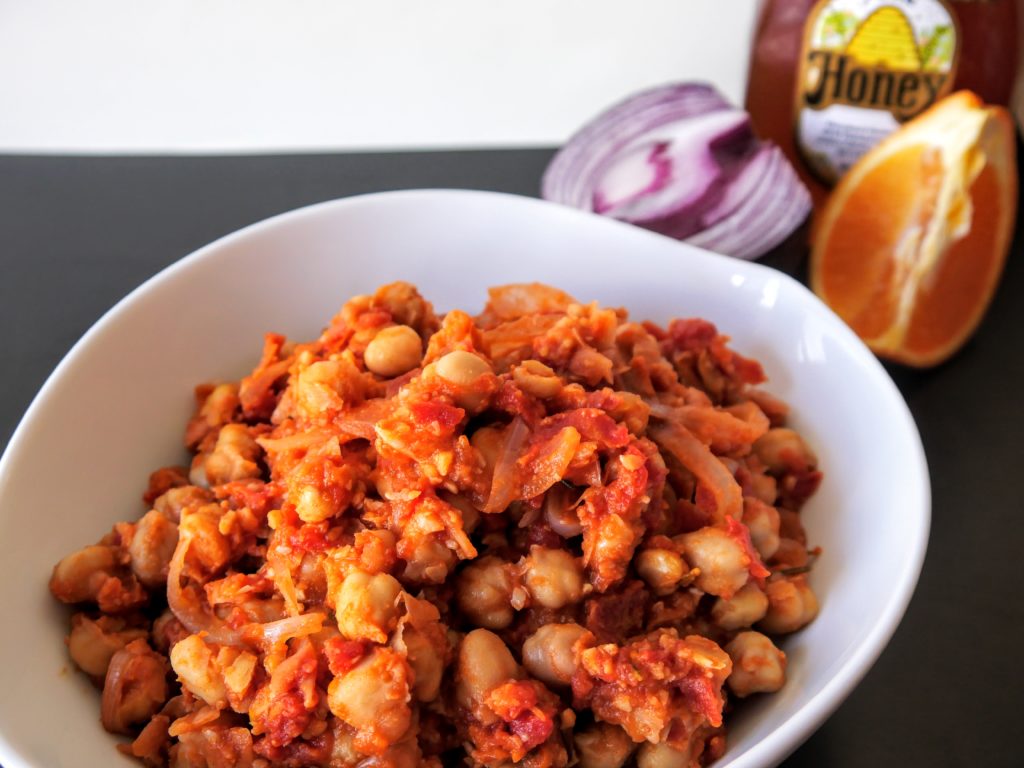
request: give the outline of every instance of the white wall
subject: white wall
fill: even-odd
[[[704,79],[715,82],[732,99],[741,101],[756,0],[259,0],[0,0],[0,151],[86,152],[239,151],[556,144],[602,107],[638,89],[671,80]]]

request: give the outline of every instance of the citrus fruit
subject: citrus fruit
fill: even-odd
[[[1010,116],[1004,108],[985,106],[973,92],[961,91],[943,99],[876,145],[847,172],[830,196],[816,223],[811,262],[811,287],[878,355],[914,366],[930,366],[944,361],[962,346],[977,327],[991,299],[1009,249],[1016,211],[1017,187],[1014,127]]]

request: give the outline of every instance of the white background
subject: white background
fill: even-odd
[[[756,0],[260,0],[0,0],[0,151],[65,152],[209,152],[469,146],[557,145],[597,111],[637,89],[673,80],[707,79],[734,101],[742,101]]]

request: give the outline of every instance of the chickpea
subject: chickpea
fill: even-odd
[[[474,710],[474,703],[479,702],[494,687],[511,679],[518,679],[522,676],[520,670],[507,646],[496,634],[484,629],[476,629],[466,635],[459,646],[456,668],[456,698],[459,704],[467,709]]]
[[[804,441],[794,430],[786,428],[774,428],[767,432],[753,444],[753,452],[766,466],[771,473],[778,474],[795,470],[817,467],[817,458]]]
[[[575,642],[588,631],[576,623],[567,624],[549,624],[541,627],[525,640],[522,650],[523,665],[530,674],[544,682],[554,686],[565,686],[569,684],[577,665],[574,649]]]
[[[294,409],[307,419],[316,420],[325,414],[342,409],[346,403],[358,402],[363,393],[362,375],[351,352],[347,350],[342,355],[323,360],[315,360],[308,350],[297,357],[298,370],[289,389]]]
[[[558,609],[581,600],[583,596],[584,581],[582,564],[570,553],[561,549],[547,549],[534,545],[523,563],[523,581],[534,602],[546,608]]]
[[[734,630],[748,627],[760,620],[765,616],[769,603],[767,596],[756,583],[749,582],[728,599],[720,597],[716,599],[711,610],[712,618],[716,625],[725,630]]]
[[[175,768],[184,768],[188,766],[235,766],[246,767],[261,764],[252,760],[252,732],[247,728],[227,725],[214,722],[191,730],[184,730],[176,735],[176,742],[170,764]],[[163,748],[167,741],[167,717],[162,717],[153,721],[146,729],[153,728],[155,723],[162,723],[162,732],[154,733],[144,744],[152,745],[149,754],[142,758],[147,764],[168,765]],[[140,742],[146,731],[131,745],[137,749],[130,754],[137,755]]]
[[[131,559],[132,571],[146,587],[156,587],[166,583],[169,565],[178,541],[178,527],[166,517],[156,510],[150,510],[140,520],[128,549]]]
[[[779,547],[780,516],[775,507],[748,496],[744,501],[743,523],[748,527],[753,545],[763,560],[768,560],[775,554]]]
[[[95,600],[100,589],[117,567],[117,551],[114,547],[102,545],[94,545],[85,547],[63,558],[55,567],[49,584],[51,592],[62,602],[73,603]]]
[[[167,668],[165,659],[151,650],[145,640],[138,639],[131,642],[112,656],[105,680],[101,702],[101,721],[105,729],[112,733],[131,734],[133,725],[147,721],[162,708],[167,699]]]
[[[188,509],[183,512],[179,526],[180,537],[188,539],[188,561],[196,563],[207,573],[214,573],[228,563],[234,556],[233,548],[230,539],[220,531],[220,525],[224,510],[218,504],[210,503],[201,507]]]
[[[481,380],[489,376],[493,378],[493,372],[488,362],[478,355],[462,350],[455,350],[444,355],[434,363],[436,374],[459,389],[454,396],[456,404],[472,412],[478,412],[485,404],[488,394],[481,386]]]
[[[444,667],[444,655],[447,645],[437,642],[437,636],[432,637],[412,622],[401,625],[392,642],[392,647],[404,657],[413,673],[412,693],[417,701],[424,702],[433,701],[439,695]]]
[[[691,750],[680,750],[664,742],[653,744],[648,741],[641,745],[637,754],[637,768],[689,768],[693,763],[691,759]]]
[[[510,625],[514,617],[514,613],[511,603],[513,583],[511,566],[496,557],[489,555],[478,559],[465,567],[459,575],[456,584],[456,598],[459,609],[475,624],[490,629],[502,629]]]
[[[326,766],[355,766],[365,757],[356,748],[354,742],[355,736],[351,728],[338,719],[334,717],[329,723],[331,731],[330,752],[325,761]]]
[[[436,361],[436,374],[451,383],[463,387],[469,387],[473,385],[483,376],[492,372],[488,363],[478,355],[462,350],[456,350],[446,354]]]
[[[178,523],[184,509],[191,507],[197,507],[210,502],[213,495],[208,491],[194,485],[188,485],[169,489],[168,491],[154,501],[154,509],[168,518],[171,522]]]
[[[294,577],[294,581],[299,593],[299,599],[303,601],[320,603],[324,602],[327,591],[327,582],[324,564],[325,557],[322,553],[308,552],[304,554]]]
[[[457,555],[449,548],[441,538],[429,535],[420,537],[414,544],[411,552],[407,552],[406,556],[407,560],[406,567],[401,575],[404,580],[416,583],[437,584],[443,583],[455,565],[458,559]]]
[[[448,491],[444,490],[439,495],[446,502],[457,509],[461,514],[463,530],[468,534],[472,532],[477,526],[480,520],[480,513],[464,495],[452,493]]]
[[[234,383],[226,383],[214,386],[208,393],[196,413],[187,425],[185,437],[186,446],[193,451],[209,433],[215,432],[223,425],[231,422],[239,407],[238,384]]]
[[[222,707],[227,704],[227,692],[224,680],[216,662],[215,653],[199,635],[191,635],[172,646],[170,652],[171,666],[184,687],[211,706]]]
[[[574,738],[580,768],[621,768],[627,761],[635,749],[635,745],[626,732],[619,726],[599,720],[586,730],[575,733]]]
[[[695,582],[697,587],[707,593],[723,597],[730,597],[746,583],[749,577],[749,557],[740,543],[723,530],[709,526],[694,532],[677,537],[676,541],[682,544],[687,561],[701,571]]]
[[[203,474],[208,484],[212,486],[232,481],[259,477],[262,473],[256,461],[262,451],[244,424],[231,423],[224,426],[219,431],[214,449],[206,458],[202,466]]]
[[[329,763],[327,764],[345,766],[352,765],[358,768],[420,768],[425,765],[432,767],[439,766],[440,762],[424,761],[422,750],[418,742],[417,735],[405,735],[400,741],[390,746],[382,753],[360,760],[358,758],[350,763],[345,762]],[[508,764],[508,768],[513,768],[512,764]]]
[[[258,662],[258,658],[253,652],[232,649],[217,660],[222,664],[222,673],[228,695],[234,697],[232,701],[233,707],[237,700],[244,696],[253,680]],[[284,662],[274,670],[282,669]],[[292,670],[296,664],[292,661]]]
[[[87,674],[95,678],[105,677],[110,661],[114,654],[133,640],[146,638],[147,632],[141,629],[131,629],[120,631],[106,631],[99,622],[93,621],[83,614],[76,614],[72,617],[71,628],[67,643],[70,656],[77,666]]]
[[[778,691],[784,685],[787,660],[785,654],[775,646],[769,638],[760,632],[749,631],[740,633],[724,647],[733,662],[733,669],[726,682],[733,693],[742,698],[754,693]]]
[[[205,400],[200,410],[200,414],[211,428],[218,427],[229,422],[239,405],[238,387],[237,383],[223,383],[214,387]]]
[[[667,595],[674,591],[682,579],[689,571],[681,556],[673,550],[662,548],[650,548],[639,553],[636,559],[636,568],[639,575],[651,588],[658,595]]]
[[[337,494],[332,493],[330,489],[325,490],[311,485],[302,485],[296,492],[292,489],[288,495],[295,505],[296,513],[303,522],[313,523],[326,521],[340,512]]]
[[[817,598],[807,582],[805,574],[794,577],[769,581],[765,589],[769,602],[769,606],[765,616],[759,623],[759,628],[772,634],[783,634],[793,632],[803,627],[816,617],[819,608]]]
[[[383,740],[385,744],[397,742],[410,727],[412,714],[408,705],[409,697],[408,667],[400,655],[391,649],[377,647],[354,668],[333,680],[328,686],[328,705],[332,713],[357,731],[356,744],[358,749],[361,737],[369,737],[368,742]]]
[[[369,343],[364,351],[364,361],[368,370],[385,378],[392,378],[403,374],[419,366],[423,353],[422,341],[418,333],[407,325],[398,325],[382,329]]]
[[[397,601],[402,591],[401,584],[393,577],[385,573],[371,575],[362,571],[354,570],[346,576],[336,594],[335,605],[338,627],[341,633],[349,640],[368,640],[384,644],[397,624],[399,613]]]
[[[537,398],[545,399],[553,397],[561,391],[563,386],[561,380],[552,368],[536,360],[526,360],[512,370],[513,379],[520,389]]]

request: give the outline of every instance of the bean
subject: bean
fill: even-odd
[[[760,632],[748,631],[740,633],[724,647],[733,662],[733,669],[727,680],[727,684],[734,694],[742,698],[754,693],[779,691],[785,681],[785,673],[787,662],[785,654],[775,646],[769,638]]]
[[[105,679],[101,702],[101,722],[109,732],[125,734],[132,733],[134,725],[147,721],[160,710],[167,698],[167,668],[165,659],[151,650],[145,640],[138,639],[131,642],[112,656]]]
[[[113,547],[102,545],[95,545],[86,547],[65,557],[55,566],[49,586],[52,593],[61,601],[67,603],[75,603],[96,599],[99,590],[117,566],[117,550]]]
[[[496,557],[487,555],[469,564],[459,575],[456,585],[456,598],[459,608],[474,624],[491,629],[502,629],[510,625],[514,617],[514,612],[510,602],[513,588],[511,566]]]
[[[749,557],[739,542],[723,530],[712,527],[706,527],[697,531],[680,536],[677,540],[682,543],[687,562],[701,571],[696,580],[696,586],[703,591],[718,596],[729,597],[741,588],[748,580]]]
[[[191,635],[172,646],[170,653],[170,662],[180,681],[193,695],[201,699],[211,706],[222,707],[227,703],[227,692],[224,680],[215,658],[215,651],[198,635]]]
[[[107,631],[97,622],[91,620],[84,614],[75,614],[72,618],[71,630],[67,641],[69,654],[77,666],[89,675],[102,679],[106,674],[111,659],[116,652],[124,647],[130,642],[137,639],[144,639],[147,635],[146,630],[132,629],[120,631]]]
[[[456,698],[460,705],[470,710],[491,690],[498,685],[511,679],[521,678],[521,673],[509,649],[497,635],[485,629],[476,629],[466,635],[459,646],[456,668]]]
[[[574,650],[574,643],[588,631],[577,623],[549,624],[541,627],[525,640],[522,651],[523,664],[529,673],[544,682],[556,686],[564,686],[569,684],[577,666]]]
[[[768,560],[775,554],[779,547],[780,516],[777,510],[772,506],[752,497],[746,497],[744,501],[743,523],[748,527],[753,545],[764,561]]]
[[[744,586],[730,598],[718,598],[712,606],[711,614],[714,622],[724,630],[734,630],[748,627],[764,617],[768,609],[769,602],[767,597],[757,584],[750,582]]]
[[[562,390],[562,381],[550,367],[536,360],[526,360],[512,370],[513,379],[522,390],[535,397],[545,399],[553,397]]]
[[[804,441],[794,430],[786,428],[773,428],[766,433],[753,444],[753,451],[772,473],[778,474],[817,466],[817,458]]]
[[[582,600],[584,583],[582,564],[570,553],[561,549],[548,549],[533,545],[523,565],[523,582],[535,603],[550,609],[557,609]]]
[[[637,756],[637,768],[689,768],[693,763],[690,758],[690,750],[680,750],[664,742],[654,744],[646,742],[640,746]]]
[[[328,705],[332,713],[357,730],[360,736],[380,739],[386,744],[395,742],[403,736],[410,726],[412,714],[408,705],[409,695],[408,667],[400,655],[391,649],[377,647],[354,668],[333,680],[328,687]]]
[[[803,627],[816,617],[818,610],[817,598],[807,582],[805,574],[794,577],[779,579],[770,582],[765,586],[769,604],[765,617],[759,622],[759,627],[772,634],[783,634],[793,632]]]
[[[156,510],[150,510],[140,519],[128,549],[131,559],[132,570],[142,583],[149,587],[155,587],[166,583],[169,565],[178,541],[178,526]]]
[[[420,364],[423,352],[422,340],[415,330],[405,325],[398,325],[382,329],[368,344],[364,353],[364,363],[370,371],[386,378],[392,378],[408,372]]]
[[[598,721],[587,729],[573,734],[580,768],[621,768],[633,753],[635,745],[623,729],[615,724]]]
[[[673,550],[662,548],[650,548],[639,553],[636,560],[637,573],[651,588],[657,595],[665,595],[673,592],[688,570],[681,556]]]
[[[399,610],[397,600],[402,590],[401,583],[387,573],[371,574],[355,569],[347,575],[338,589],[335,598],[335,606],[338,628],[348,640],[368,640],[380,643],[386,642],[390,633],[397,625]]]
[[[482,358],[472,353],[462,350],[456,350],[448,353],[436,361],[436,371],[438,375],[452,384],[462,387],[469,387],[473,385],[483,376],[492,372],[488,363]]]

